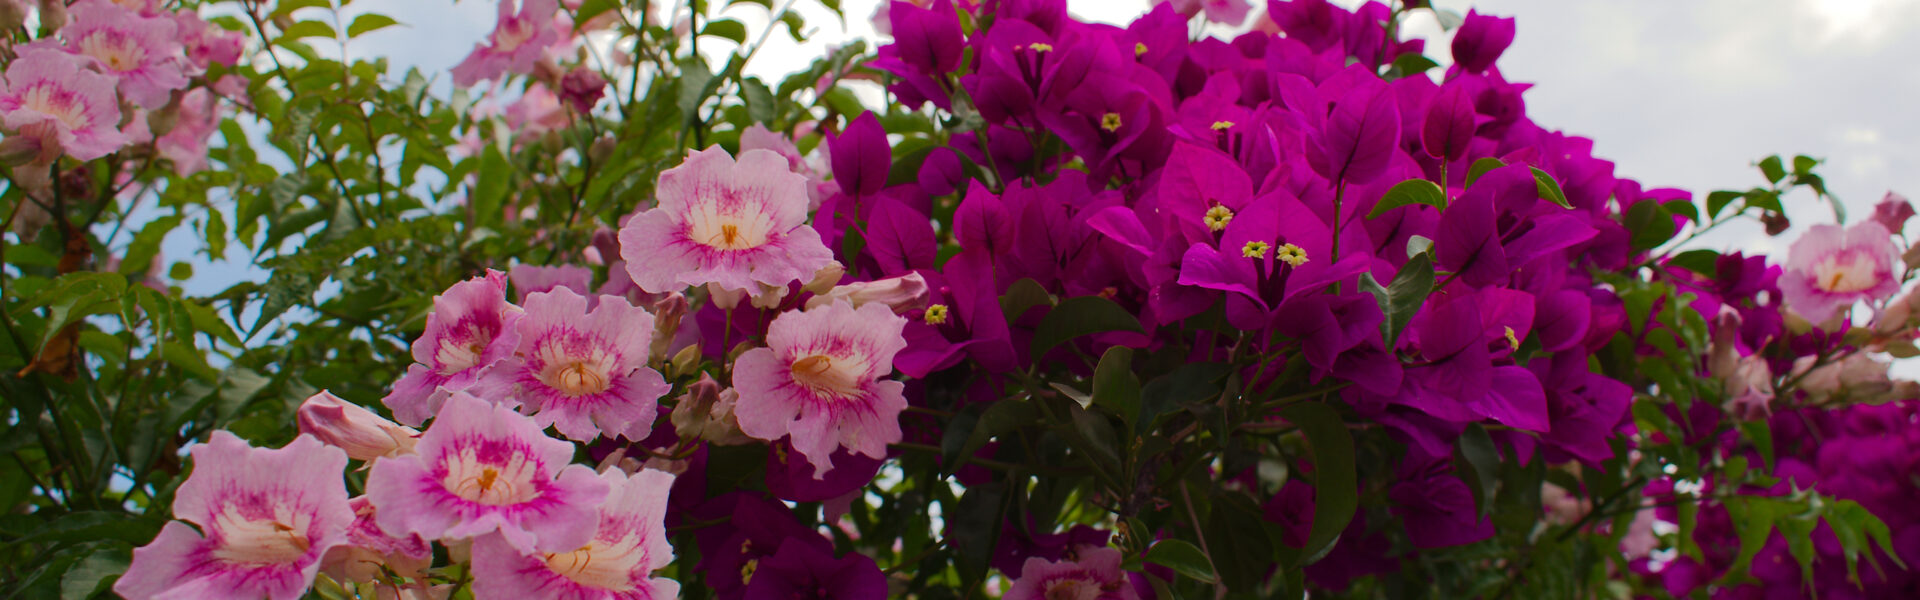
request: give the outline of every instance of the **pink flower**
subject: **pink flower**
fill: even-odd
[[[790,436],[793,447],[807,457],[820,480],[833,465],[828,455],[841,448],[875,458],[885,458],[887,445],[903,439],[897,416],[907,406],[901,382],[881,379],[893,371],[893,357],[906,346],[903,334],[907,319],[893,314],[885,304],[869,304],[857,309],[842,300],[824,307],[783,313],[769,325],[766,348],[751,349],[737,358],[732,373],[739,397],[734,413],[742,432],[756,439],[775,441]]]
[[[356,517],[348,530],[346,543],[335,547],[324,556],[321,571],[340,581],[369,582],[374,581],[387,569],[403,576],[416,577],[432,563],[433,555],[431,545],[418,535],[390,536],[379,528],[375,519],[376,510],[366,495],[350,499],[350,505]]]
[[[0,120],[6,128],[39,139],[43,146],[60,148],[77,160],[92,160],[117,150],[128,141],[118,128],[121,116],[112,78],[81,69],[72,57],[51,48],[27,48],[8,66],[4,83],[0,88]]]
[[[206,168],[208,159],[207,144],[212,134],[218,130],[220,119],[218,108],[218,97],[212,94],[205,88],[194,88],[185,93],[179,102],[178,111],[173,128],[155,141],[156,148],[160,155],[173,163],[176,173],[183,175],[195,173]]]
[[[365,461],[384,456],[396,456],[412,452],[419,434],[416,430],[393,423],[358,405],[348,402],[323,390],[304,401],[295,414],[300,433],[312,435],[328,445],[344,450],[350,458]]]
[[[572,444],[545,436],[540,426],[506,406],[494,405],[460,391],[448,398],[431,428],[420,438],[416,454],[374,461],[366,483],[367,495],[376,508],[376,520],[381,529],[393,534],[417,534],[429,540],[470,538],[498,531],[506,543],[521,552],[572,550],[586,544],[592,534],[593,508],[605,498],[609,487],[586,466],[569,464],[575,451]]]
[[[676,598],[681,585],[669,579],[652,577],[653,571],[665,567],[675,558],[665,534],[664,519],[674,476],[659,470],[643,470],[629,477],[617,469],[611,469],[599,476],[612,490],[598,509],[598,524],[591,540],[573,551],[527,554],[514,550],[499,534],[479,538],[473,546],[474,592],[481,598],[543,598],[559,600],[660,600]]]
[[[524,303],[531,294],[559,289],[566,289],[582,295],[592,292],[591,282],[593,274],[590,269],[574,265],[544,266],[519,264],[509,268],[508,279],[513,285],[520,301]]]
[[[507,0],[500,0],[496,28],[485,43],[480,44],[460,63],[451,69],[455,85],[462,87],[472,86],[482,80],[498,80],[506,71],[521,74],[530,73],[546,48],[554,44],[560,37],[552,25],[558,8],[557,0],[521,0],[519,13],[514,13],[514,3]]]
[[[878,303],[888,306],[895,314],[905,314],[926,309],[930,296],[930,290],[923,276],[916,272],[900,276],[874,281],[858,282],[836,286],[808,300],[806,307],[810,309],[825,305],[841,299],[851,302],[856,308],[869,303]]]
[[[1029,557],[1022,567],[1020,576],[1002,599],[1006,600],[1138,600],[1138,596],[1121,567],[1122,554],[1115,548],[1101,547],[1079,551],[1078,560],[1049,561],[1039,557]]]
[[[1189,18],[1204,11],[1206,15],[1206,20],[1237,27],[1243,24],[1251,9],[1251,4],[1246,0],[1157,0],[1156,3],[1165,3],[1170,2],[1178,13]]]
[[[502,116],[514,133],[517,143],[535,139],[549,131],[564,129],[568,124],[569,118],[559,98],[544,85],[536,83],[528,86],[518,99],[505,107]]]
[[[172,598],[249,599],[268,597],[276,600],[300,598],[312,582],[325,553],[345,541],[353,519],[342,474],[348,461],[344,453],[304,434],[282,449],[254,448],[227,431],[216,431],[208,442],[192,448],[195,470],[177,491],[172,507],[175,516],[198,525],[198,530],[180,521],[169,522],[151,543],[136,550],[128,571],[114,584],[114,591],[129,599]]]
[[[77,4],[71,8],[72,22],[60,32],[66,43],[65,51],[84,57],[97,69],[116,79],[120,93],[134,104],[154,111],[169,102],[171,91],[186,88],[188,80],[181,68],[182,49],[176,35],[176,21],[165,18],[148,18],[116,5],[96,2]]]
[[[806,163],[804,156],[793,141],[784,135],[770,131],[762,125],[756,123],[740,133],[739,146],[742,152],[756,149],[773,151],[787,160],[789,170],[813,178],[812,168]]]
[[[598,306],[589,312],[586,298],[564,287],[528,296],[525,317],[514,326],[518,344],[513,355],[491,371],[477,388],[492,397],[514,397],[535,413],[535,421],[542,426],[553,425],[568,438],[583,441],[625,435],[634,440],[646,438],[657,415],[657,400],[671,389],[659,373],[645,366],[654,326],[654,315],[617,297],[603,296]]]
[[[1799,315],[1816,324],[1825,322],[1857,301],[1883,299],[1895,293],[1900,287],[1893,268],[1898,252],[1886,228],[1877,222],[1865,221],[1845,229],[1835,225],[1820,225],[1812,227],[1790,246],[1785,273],[1779,281],[1784,302]]]
[[[790,171],[785,158],[766,150],[743,151],[738,163],[722,149],[716,147],[694,153],[682,166],[661,173],[658,185],[658,206],[634,216],[620,231],[621,255],[634,282],[648,292],[663,292],[712,283],[732,290],[759,290],[761,285],[784,287],[792,282],[808,280],[833,259],[816,230],[805,225],[808,203],[805,178]]]
[[[393,390],[383,400],[400,422],[417,426],[438,411],[448,392],[468,390],[489,368],[509,357],[519,340],[512,326],[524,313],[520,308],[505,301],[506,275],[490,269],[486,275],[455,284],[435,299],[424,332],[412,345],[412,354],[416,362],[394,385]]]
[[[246,38],[241,34],[204,21],[193,11],[179,11],[173,15],[185,56],[196,69],[203,71],[213,64],[232,65],[236,63],[243,51]]]
[[[580,113],[589,113],[604,95],[608,81],[597,71],[583,66],[579,66],[568,72],[562,80],[560,94],[562,99]]]

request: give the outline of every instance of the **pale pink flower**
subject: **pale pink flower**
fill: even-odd
[[[344,453],[304,434],[282,449],[254,448],[227,431],[216,431],[208,442],[192,447],[194,471],[178,490],[172,506],[174,516],[197,525],[199,530],[180,521],[170,521],[150,544],[135,550],[129,570],[114,584],[114,591],[129,599],[176,598],[293,600],[302,596],[313,581],[325,553],[345,541],[355,515],[349,506],[343,475],[348,460]]]
[[[1050,561],[1039,557],[1030,557],[1022,566],[1020,574],[1002,600],[1138,600],[1138,595],[1121,567],[1122,557],[1119,550],[1108,547],[1079,550],[1077,560]]]
[[[528,86],[519,98],[505,107],[502,115],[517,140],[532,140],[548,132],[563,129],[568,126],[569,118],[559,98],[544,85],[536,83]]]
[[[160,156],[172,161],[176,173],[183,175],[195,173],[206,168],[208,163],[208,139],[218,130],[221,116],[218,110],[218,97],[203,88],[196,87],[185,93],[180,100],[173,128],[153,142]]]
[[[681,585],[673,580],[653,577],[652,572],[668,565],[675,557],[665,534],[666,508],[675,476],[659,470],[641,470],[630,477],[620,470],[612,468],[599,476],[612,489],[598,509],[598,522],[590,541],[571,551],[526,554],[515,549],[498,534],[478,538],[473,546],[474,592],[480,598],[542,598],[560,600],[670,600],[677,597]]]
[[[77,4],[71,8],[72,22],[60,32],[67,43],[63,50],[86,58],[92,66],[115,79],[122,95],[134,104],[149,110],[156,110],[168,103],[172,91],[185,88],[189,82],[181,67],[183,50],[176,34],[176,21],[165,18],[150,18],[113,4],[95,2]]]
[[[43,147],[56,147],[78,160],[91,160],[118,150],[128,139],[117,129],[122,116],[115,94],[113,80],[107,76],[80,68],[74,58],[62,52],[46,48],[25,49],[7,68],[4,85],[0,85],[0,121],[10,130],[39,139]]]
[[[374,582],[387,570],[406,577],[416,577],[432,563],[433,553],[430,544],[418,535],[393,536],[380,529],[375,520],[376,509],[366,496],[351,498],[350,505],[356,517],[348,531],[346,543],[335,547],[326,554],[322,562],[321,571],[336,580],[358,582]]]
[[[455,86],[469,87],[483,80],[498,80],[507,72],[522,74],[530,73],[546,48],[554,44],[560,37],[553,25],[558,6],[556,0],[521,0],[518,13],[514,12],[514,2],[501,0],[495,29],[484,43],[479,44],[461,63],[451,69]]]
[[[1620,544],[1620,549],[1625,558],[1632,560],[1648,557],[1660,545],[1654,527],[1656,520],[1655,511],[1650,508],[1643,508],[1637,512]]]
[[[810,460],[818,480],[833,466],[829,455],[841,448],[875,458],[885,458],[887,445],[903,439],[897,416],[907,407],[902,382],[880,379],[892,373],[894,356],[906,346],[903,334],[907,319],[894,314],[883,304],[870,304],[857,309],[842,300],[823,307],[781,314],[769,325],[766,348],[756,348],[739,355],[733,367],[733,382],[740,395],[734,413],[742,432],[751,437],[772,442],[790,436],[792,446]]]
[[[1171,3],[1177,13],[1190,18],[1204,11],[1206,15],[1206,20],[1237,27],[1244,23],[1251,9],[1251,4],[1246,0],[1156,0],[1156,3]]]
[[[1865,221],[1844,229],[1836,225],[1818,225],[1812,227],[1790,246],[1785,272],[1779,282],[1785,304],[1808,321],[1819,325],[1858,301],[1883,299],[1898,291],[1899,285],[1893,266],[1899,254],[1886,228],[1877,222]]]
[[[593,274],[591,269],[573,265],[544,266],[523,264],[516,264],[508,270],[508,279],[512,284],[520,301],[524,303],[531,294],[563,288],[581,295],[592,294],[591,282]]]
[[[542,426],[553,425],[566,437],[581,441],[625,435],[634,440],[644,439],[650,432],[658,410],[657,400],[671,389],[659,373],[646,366],[654,321],[653,315],[617,297],[606,296],[589,312],[586,298],[564,287],[530,295],[525,306],[526,314],[514,327],[518,343],[513,355],[489,372],[475,389],[488,396],[517,398]]]
[[[366,493],[376,508],[376,522],[389,534],[417,534],[428,540],[471,538],[498,531],[506,543],[521,552],[573,550],[587,543],[593,532],[594,509],[605,497],[609,487],[587,466],[569,464],[575,451],[572,444],[545,436],[540,426],[506,406],[495,405],[460,391],[446,400],[433,425],[420,438],[415,454],[375,460],[366,482]]]
[[[383,402],[402,423],[417,426],[437,412],[449,392],[463,391],[473,386],[487,370],[510,356],[519,341],[512,325],[523,315],[522,309],[505,301],[506,275],[490,269],[486,275],[456,284],[435,298],[423,334],[412,343],[411,351],[416,363],[398,380]]]
[[[752,441],[740,431],[735,411],[739,397],[737,389],[724,389],[708,375],[702,374],[700,379],[687,387],[687,392],[678,399],[670,415],[670,422],[674,425],[676,433],[682,440],[701,439],[717,445],[740,445]]]
[[[772,151],[785,158],[791,171],[813,178],[812,167],[806,163],[805,157],[791,139],[784,135],[770,131],[762,125],[757,123],[740,132],[739,147],[742,153],[751,150],[765,150]]]
[[[183,10],[172,14],[185,56],[196,70],[204,71],[213,64],[232,65],[236,63],[243,52],[246,38],[242,33],[229,30],[202,20],[195,12]]]
[[[825,305],[843,299],[858,307],[871,303],[878,303],[886,306],[896,314],[905,314],[926,309],[931,292],[925,280],[918,272],[900,276],[875,281],[857,282],[833,287],[824,293],[810,298],[805,306],[810,309]]]
[[[296,422],[301,433],[312,435],[328,445],[344,450],[351,459],[366,461],[385,456],[396,456],[412,452],[419,434],[416,430],[389,421],[358,405],[348,402],[323,390],[309,397],[296,411]]]
[[[745,150],[737,162],[718,146],[693,154],[679,167],[665,171],[658,177],[658,206],[634,216],[620,231],[621,255],[634,282],[648,292],[663,292],[712,283],[733,290],[758,290],[760,284],[783,287],[792,282],[809,279],[833,259],[816,230],[805,225],[808,203],[805,178],[788,170],[787,160],[771,151]]]

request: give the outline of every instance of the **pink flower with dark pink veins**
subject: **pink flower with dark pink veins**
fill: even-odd
[[[1899,283],[1893,267],[1899,252],[1886,228],[1875,221],[1865,221],[1844,229],[1837,225],[1818,225],[1810,228],[1790,246],[1785,273],[1778,281],[1787,306],[1811,323],[1821,323],[1860,300],[1883,300],[1898,291]]]
[[[556,0],[521,0],[518,13],[514,12],[514,2],[501,0],[495,30],[460,63],[451,69],[455,85],[466,88],[483,80],[497,80],[508,72],[520,74],[530,73],[546,48],[552,45],[560,38],[553,24],[558,7]]]
[[[345,541],[355,515],[349,505],[343,474],[348,459],[344,453],[303,434],[281,449],[254,448],[230,432],[216,431],[208,442],[191,448],[195,470],[177,491],[172,507],[174,516],[197,525],[198,529],[180,521],[169,522],[151,543],[136,550],[130,567],[114,586],[114,591],[129,599],[173,598],[293,600],[302,597],[313,581],[326,552]]]
[[[236,63],[243,51],[246,38],[239,32],[231,31],[203,20],[193,11],[181,11],[172,14],[186,58],[197,69],[203,71],[213,64],[232,65]]]
[[[172,162],[176,173],[186,175],[205,169],[208,161],[208,140],[218,129],[221,117],[218,104],[219,98],[204,88],[196,87],[186,92],[180,100],[173,128],[154,142],[158,153]]]
[[[514,327],[518,343],[513,355],[490,371],[475,389],[484,396],[518,398],[540,426],[554,425],[567,438],[583,441],[625,435],[634,440],[644,439],[651,432],[658,408],[657,400],[671,389],[660,374],[647,366],[655,316],[617,296],[604,296],[591,312],[586,298],[564,287],[529,295],[525,315]]]
[[[1022,567],[1020,575],[1003,598],[1007,600],[1138,600],[1138,595],[1121,567],[1122,557],[1119,550],[1107,546],[1079,551],[1077,560],[1050,561],[1039,557],[1028,558]]]
[[[575,550],[527,554],[517,551],[496,534],[479,538],[473,546],[474,592],[481,598],[542,598],[558,600],[664,600],[676,598],[681,587],[677,581],[652,576],[653,571],[667,566],[675,557],[664,532],[667,501],[675,476],[662,471],[645,469],[629,477],[618,469],[611,469],[600,476],[612,489],[598,509],[598,521],[591,540]]]
[[[105,75],[82,69],[73,57],[51,48],[26,48],[7,68],[5,80],[0,87],[0,119],[8,130],[39,139],[43,147],[56,147],[78,160],[91,160],[116,151],[128,141],[118,128],[121,116],[113,79]]]
[[[375,520],[376,509],[365,495],[350,499],[355,518],[344,543],[335,547],[324,556],[321,571],[339,581],[376,582],[385,569],[403,576],[418,577],[421,571],[431,566],[433,554],[431,545],[418,535],[391,536],[380,529]]]
[[[790,436],[792,445],[812,463],[818,480],[833,466],[829,455],[841,448],[873,458],[885,458],[887,445],[903,439],[898,416],[907,406],[901,381],[880,379],[892,373],[894,356],[907,346],[903,334],[907,319],[896,315],[884,304],[872,303],[856,309],[844,300],[806,311],[790,311],[775,318],[768,329],[767,346],[742,353],[733,366],[733,384],[740,394],[735,413],[741,431],[753,438],[772,441]]]
[[[572,465],[573,444],[545,436],[540,426],[506,406],[495,405],[460,391],[448,399],[432,425],[420,438],[415,454],[374,461],[366,483],[366,494],[375,506],[378,526],[390,534],[417,534],[428,540],[467,539],[498,531],[506,544],[522,553],[570,551],[587,544],[592,535],[596,506],[606,497],[609,486],[586,465]]]
[[[182,46],[176,34],[177,24],[173,19],[144,17],[132,11],[113,4],[96,2],[77,4],[71,8],[72,22],[60,32],[66,42],[65,51],[87,58],[94,67],[117,80],[120,93],[134,104],[155,111],[169,102],[171,91],[185,88],[189,82],[182,70]]]
[[[794,281],[808,281],[833,259],[816,230],[805,225],[809,203],[806,178],[790,171],[787,159],[769,150],[744,150],[737,163],[725,150],[715,147],[692,154],[682,166],[661,173],[658,184],[658,206],[632,217],[620,232],[621,255],[634,282],[646,291],[659,293],[712,283],[731,290],[757,291],[761,285],[783,287]]]
[[[417,427],[439,410],[448,393],[466,390],[474,385],[487,370],[510,356],[519,341],[512,325],[524,314],[521,308],[505,301],[506,275],[490,269],[486,275],[456,284],[435,298],[424,332],[411,346],[416,363],[394,384],[394,388],[383,400],[400,422]]]

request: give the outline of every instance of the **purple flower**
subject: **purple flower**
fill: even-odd
[[[1473,495],[1460,478],[1452,473],[1452,467],[1443,459],[1419,465],[1419,459],[1409,456],[1400,468],[1401,480],[1395,483],[1389,493],[1392,510],[1405,523],[1410,542],[1419,549],[1467,544],[1491,537],[1495,533],[1490,519],[1477,516]]]
[[[486,275],[455,284],[442,294],[435,297],[424,332],[410,346],[415,363],[394,385],[393,390],[382,400],[400,422],[419,427],[429,416],[438,412],[448,393],[462,391],[471,387],[493,366],[509,357],[519,342],[513,326],[523,313],[520,308],[505,301],[506,275],[490,269]]]
[[[597,307],[589,312],[586,298],[563,287],[530,295],[524,317],[514,325],[518,343],[514,354],[493,368],[474,389],[483,397],[516,398],[531,412],[540,427],[552,425],[571,440],[590,441],[600,436],[644,439],[652,429],[658,408],[657,400],[671,389],[659,373],[646,366],[655,320],[652,314],[615,296],[603,296]]]
[[[1872,220],[1880,224],[1893,234],[1898,234],[1903,231],[1905,222],[1916,214],[1915,210],[1905,197],[1890,190],[1875,207]]]
[[[828,456],[839,447],[874,458],[884,458],[887,445],[902,440],[898,416],[907,406],[901,382],[881,379],[892,372],[894,356],[907,345],[902,334],[907,321],[879,303],[856,308],[840,300],[825,307],[784,313],[769,324],[766,348],[751,349],[737,358],[733,367],[734,386],[741,394],[735,413],[742,431],[752,437],[773,442],[790,436],[792,445],[815,466],[817,479],[834,466]]]
[[[744,597],[750,599],[773,598],[803,600],[879,600],[887,597],[887,579],[871,558],[853,551],[837,559],[832,556],[829,549],[790,538],[781,542],[777,550],[771,555],[749,563],[751,569]]]
[[[254,448],[227,431],[215,431],[207,443],[193,447],[194,471],[178,490],[171,509],[175,516],[198,525],[198,530],[180,521],[169,522],[152,542],[136,550],[127,572],[113,585],[116,593],[131,599],[182,598],[247,599],[265,597],[281,600],[299,599],[310,586],[327,551],[345,542],[354,519],[342,475],[348,461],[345,453],[304,434],[282,449]]]
[[[1469,73],[1481,73],[1491,68],[1503,52],[1512,44],[1516,30],[1515,19],[1494,17],[1471,10],[1452,39],[1451,49],[1455,64]]]
[[[675,556],[665,534],[665,519],[669,492],[673,487],[674,475],[648,468],[629,477],[616,468],[599,475],[612,490],[598,508],[598,520],[591,539],[575,550],[526,554],[508,543],[500,533],[479,538],[473,546],[474,590],[478,597],[509,598],[550,598],[560,600],[663,600],[676,598],[681,586],[674,580],[652,577],[653,571],[666,567]]]
[[[691,520],[716,524],[695,529],[695,534],[701,558],[697,568],[705,573],[704,582],[713,587],[716,597],[732,600],[742,598],[759,565],[789,542],[813,546],[816,553],[832,553],[832,543],[819,534],[796,521],[791,510],[779,502],[741,492],[730,492],[689,511]]]
[[[418,534],[427,539],[466,539],[498,531],[505,542],[522,553],[568,551],[584,546],[593,534],[594,508],[608,494],[608,484],[585,465],[570,465],[574,452],[572,444],[545,436],[537,424],[508,407],[494,405],[460,391],[449,397],[432,426],[421,437],[414,455],[376,460],[366,481],[367,495],[377,508],[377,522],[387,533]]]
[[[1899,290],[1899,283],[1893,267],[1899,253],[1885,227],[1874,221],[1865,221],[1844,229],[1837,225],[1819,225],[1812,227],[1790,246],[1784,275],[1779,282],[1785,304],[1799,315],[1816,324],[1825,322],[1857,301],[1886,299]]]
[[[761,286],[783,287],[794,281],[808,281],[834,258],[814,229],[804,225],[809,204],[805,178],[790,171],[786,159],[768,150],[743,151],[738,161],[716,146],[693,154],[684,164],[659,175],[658,206],[634,216],[620,231],[621,257],[631,278],[645,291],[658,293],[707,284],[757,293]]]

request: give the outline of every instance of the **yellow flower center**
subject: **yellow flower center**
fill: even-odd
[[[582,353],[580,346],[592,343],[575,340],[573,344],[557,339],[542,342],[535,351],[535,356],[542,366],[537,376],[541,382],[569,397],[597,394],[604,392],[610,387],[616,364],[615,356],[597,347]]]
[[[1148,52],[1148,47],[1142,42],[1137,42],[1134,49],[1136,57],[1142,56]]]
[[[272,517],[248,517],[235,507],[228,506],[215,516],[213,528],[221,538],[221,545],[213,551],[214,558],[230,563],[251,564],[286,564],[295,562],[306,555],[312,544],[306,534],[311,521],[311,515],[286,504],[274,504]]]
[[[943,304],[932,304],[926,310],[923,318],[925,323],[931,325],[939,325],[945,323],[949,317],[949,308]]]
[[[775,226],[771,215],[763,213],[737,214],[723,212],[713,203],[695,203],[687,216],[688,238],[717,250],[746,250],[767,244]]]
[[[1264,258],[1270,247],[1268,243],[1260,241],[1250,241],[1245,244],[1242,249],[1243,256],[1249,258]]]
[[[1876,265],[1871,256],[1863,252],[1843,252],[1824,259],[1813,267],[1817,286],[1824,291],[1838,293],[1849,293],[1858,292],[1872,288],[1878,281]]]
[[[861,388],[860,377],[866,373],[865,365],[854,357],[836,357],[823,354],[814,354],[795,361],[790,365],[790,372],[795,381],[819,397],[833,397],[844,398],[857,395]]]
[[[1511,348],[1517,350],[1520,345],[1520,341],[1517,337],[1517,332],[1511,327],[1509,326],[1504,328],[1504,336]]]
[[[88,125],[83,102],[72,94],[58,88],[52,83],[42,83],[29,88],[22,96],[21,103],[23,108],[50,116],[57,120],[70,130],[82,129]]]
[[[1111,112],[1103,115],[1101,125],[1103,129],[1110,132],[1117,131],[1122,125],[1122,119],[1120,114]]]
[[[515,18],[501,25],[494,34],[495,50],[499,52],[512,52],[534,37],[537,32],[533,24],[526,20]]]
[[[1054,49],[1050,44],[1042,43],[1033,43],[1027,47],[1035,52],[1050,52]]]
[[[758,559],[749,559],[743,563],[740,571],[741,575],[741,583],[744,585],[750,583],[753,576],[757,569],[757,565]]]
[[[1098,585],[1088,581],[1077,579],[1061,579],[1048,584],[1043,594],[1044,600],[1097,600],[1103,592]]]
[[[470,368],[479,363],[489,340],[486,336],[477,335],[478,332],[469,329],[464,335],[450,334],[443,338],[435,357],[440,366],[440,374],[445,375],[452,375]],[[466,343],[460,343],[458,338],[466,338]]]
[[[445,489],[462,498],[482,505],[497,506],[523,503],[539,497],[539,489],[533,480],[537,466],[520,452],[511,452],[511,458],[504,464],[484,463],[478,459],[476,448],[468,447],[446,458],[447,474],[441,482]]]
[[[1282,245],[1276,252],[1276,258],[1294,267],[1298,267],[1308,262],[1308,257],[1306,251],[1302,248],[1294,244],[1288,243]]]
[[[592,540],[588,545],[567,553],[548,553],[544,562],[551,571],[577,583],[597,588],[616,591],[627,591],[636,588],[632,573],[645,557],[640,541],[640,536],[630,536],[615,543],[598,539]]]
[[[1225,206],[1216,205],[1206,211],[1203,217],[1203,221],[1211,231],[1219,232],[1224,230],[1234,217],[1234,213]]]
[[[79,41],[80,53],[103,62],[111,71],[124,72],[139,68],[145,61],[146,51],[128,36],[120,35],[111,31],[97,31]]]
[[[1236,124],[1230,121],[1222,120],[1221,121],[1217,121],[1211,125],[1211,129],[1215,131],[1222,131],[1232,127]]]

